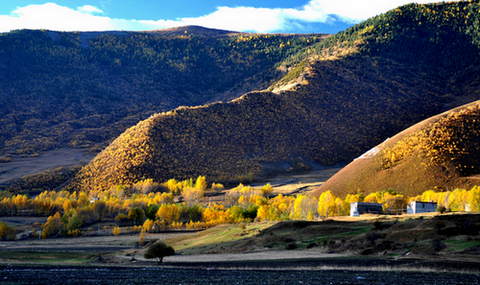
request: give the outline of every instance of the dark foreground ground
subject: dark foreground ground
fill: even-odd
[[[0,284],[80,284],[84,285],[91,284],[218,284],[387,284],[391,285],[400,284],[480,284],[480,275],[468,273],[424,272],[335,270],[277,270],[273,269],[265,270],[241,270],[232,268],[222,269],[200,268],[148,267],[71,267],[49,266],[36,267],[28,266],[2,266],[0,270]]]

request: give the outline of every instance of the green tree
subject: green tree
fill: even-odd
[[[156,258],[159,264],[163,263],[163,258],[166,256],[170,256],[175,254],[175,251],[172,246],[170,246],[162,242],[157,242],[153,244],[147,249],[147,250],[144,255],[145,258],[148,259]]]
[[[7,225],[8,224],[4,222],[0,222],[0,240],[15,240],[15,230],[14,228]]]
[[[96,200],[93,205],[95,221],[100,222],[104,216],[105,214],[106,208],[106,204],[104,201]]]
[[[135,207],[131,209],[130,209],[128,214],[128,218],[133,221],[134,224],[143,224],[145,213],[143,209],[139,207]]]
[[[159,206],[154,204],[152,204],[148,206],[145,212],[147,218],[153,221],[156,217],[156,213],[158,212]]]

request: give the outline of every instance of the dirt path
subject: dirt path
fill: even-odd
[[[165,262],[217,262],[240,261],[254,261],[277,260],[295,259],[316,258],[330,258],[346,256],[342,254],[328,254],[323,252],[311,250],[313,251],[268,251],[244,253],[215,254],[184,255],[176,255],[163,258]]]

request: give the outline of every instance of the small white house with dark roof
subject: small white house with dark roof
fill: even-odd
[[[382,204],[378,203],[369,203],[359,202],[355,202],[350,204],[350,216],[359,216],[360,214],[364,214],[368,213],[377,214],[382,213],[383,209],[383,208]]]
[[[437,208],[437,202],[427,202],[413,201],[408,205],[407,206],[407,214],[425,213],[430,212],[435,212]]]

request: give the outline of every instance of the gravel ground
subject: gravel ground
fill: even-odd
[[[334,270],[239,270],[195,269],[148,267],[139,268],[125,267],[15,267],[0,267],[0,284],[21,284],[25,285],[34,284],[80,284],[84,285],[91,284],[387,284],[391,285],[400,284],[480,284],[480,275],[471,274],[449,273],[390,272],[377,272]]]

